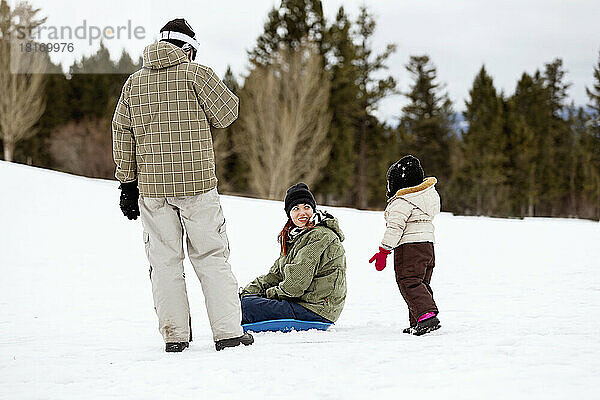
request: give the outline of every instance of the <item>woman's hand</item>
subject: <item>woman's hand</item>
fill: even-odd
[[[375,260],[375,266],[377,271],[382,271],[386,266],[386,262],[387,256],[392,252],[380,246],[379,248],[379,252],[374,255],[369,261],[370,264],[371,263]]]

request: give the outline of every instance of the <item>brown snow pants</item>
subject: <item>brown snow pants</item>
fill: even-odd
[[[419,316],[429,312],[439,313],[433,297],[433,293],[430,284],[432,274],[435,263],[434,247],[432,242],[421,242],[419,243],[406,243],[401,245],[394,250],[394,262],[396,281],[403,297],[408,306],[410,326],[416,326]]]

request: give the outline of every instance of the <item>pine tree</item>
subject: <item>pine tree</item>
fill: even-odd
[[[279,51],[282,47],[292,52],[300,48],[304,40],[317,44],[321,55],[324,55],[323,42],[325,23],[321,0],[282,0],[279,8],[274,8],[270,11],[262,34],[258,37],[256,47],[249,52],[250,61],[254,64],[264,66],[272,62],[272,56]]]
[[[107,48],[101,43],[97,51],[90,56],[85,56],[70,66],[68,76],[61,73],[49,77],[48,101],[53,104],[42,118],[40,124],[48,135],[48,150],[52,158],[51,163],[52,167],[83,175],[93,176],[111,177],[115,169],[110,154],[110,134],[101,134],[110,131],[110,121],[123,84],[131,72],[141,68],[141,58],[135,63],[127,52],[122,52],[117,62],[113,61]]]
[[[453,126],[452,104],[448,96],[443,90],[443,86],[437,82],[437,70],[427,55],[421,56],[411,56],[406,68],[412,77],[413,82],[408,93],[403,94],[409,99],[409,104],[403,107],[403,114],[399,128],[407,136],[414,147],[401,149],[403,154],[410,151],[421,160],[424,169],[428,175],[433,175],[438,177],[440,190],[443,192],[451,175],[451,149],[454,135]]]
[[[567,93],[570,83],[564,83],[566,73],[561,59],[558,58],[546,64],[543,76],[543,83],[547,93],[547,120],[541,143],[541,150],[543,155],[540,159],[540,174],[539,178],[542,184],[542,193],[543,197],[542,208],[543,213],[550,216],[567,214],[564,205],[568,200],[569,175],[568,152],[573,140],[573,133],[566,120],[566,103]]]
[[[563,69],[563,63],[562,59],[558,58],[549,63],[545,64],[544,80],[546,89],[548,90],[549,102],[550,109],[553,115],[558,118],[562,118],[563,116],[562,112],[565,108],[565,102],[567,98],[567,91],[571,84],[563,82],[567,72]]]
[[[314,193],[324,195],[323,203],[332,204],[340,204],[349,205],[350,197],[355,175],[354,167],[356,158],[355,151],[356,121],[360,116],[361,110],[356,100],[359,96],[359,89],[357,85],[359,71],[355,64],[357,57],[357,50],[352,39],[352,24],[345,12],[343,6],[339,8],[335,21],[327,30],[325,46],[329,49],[329,71],[331,78],[331,91],[329,105],[332,112],[332,119],[327,140],[332,146],[328,162],[322,179],[314,188]]]
[[[470,99],[466,101],[466,110],[463,114],[469,126],[462,138],[464,161],[463,167],[459,173],[464,183],[460,190],[465,201],[473,205],[476,215],[496,215],[507,212],[501,208],[504,206],[506,173],[505,167],[506,161],[505,156],[506,142],[504,134],[503,105],[502,99],[497,93],[492,80],[483,66],[475,79],[469,93]]]
[[[567,158],[566,163],[568,166],[567,177],[568,175],[568,195],[567,200],[564,205],[567,210],[567,215],[573,217],[589,217],[586,205],[585,193],[585,169],[584,164],[586,161],[588,150],[584,147],[586,130],[586,125],[588,118],[583,107],[576,107],[573,103],[567,107],[568,116],[567,121],[571,140],[566,150]]]
[[[96,118],[111,116],[123,84],[129,74],[120,74],[115,62],[111,60],[109,51],[102,41],[97,51],[90,56],[83,56],[79,61],[72,64],[69,69],[69,107],[71,111],[70,118],[79,121],[85,117]]]
[[[239,124],[235,123],[224,129],[213,129],[213,136],[216,168],[220,189],[225,193],[232,193],[239,194],[244,193],[247,189],[247,179],[248,167],[240,155],[240,151],[235,149],[235,143],[239,142],[238,136],[245,134],[239,130]],[[228,88],[236,95],[240,96],[240,86],[229,65],[222,80]]]
[[[398,152],[397,139],[394,133],[394,129],[378,120],[375,116],[370,116],[369,121],[368,172],[368,206],[380,209],[385,206],[387,198],[387,170],[392,163],[398,160]]]
[[[592,198],[593,207],[594,211],[593,214],[595,218],[600,219],[600,55],[598,61],[593,70],[594,83],[591,89],[586,87],[586,92],[590,101],[588,105],[591,110],[591,118],[587,121],[583,141],[583,148],[586,150],[585,155],[584,167],[586,172],[584,176],[586,181],[585,192],[588,198]]]
[[[395,80],[390,76],[383,78],[378,78],[380,71],[387,69],[386,60],[395,52],[396,46],[389,43],[381,54],[374,54],[371,41],[375,31],[376,25],[373,15],[369,13],[366,7],[361,7],[359,16],[356,22],[355,40],[357,52],[356,64],[359,72],[358,79],[359,96],[357,102],[360,107],[360,113],[356,122],[358,136],[355,140],[357,153],[356,192],[356,208],[366,208],[369,203],[368,181],[369,171],[373,169],[371,163],[387,162],[380,157],[369,157],[369,148],[378,138],[379,127],[372,115],[381,100],[390,94],[395,92],[396,86]]]
[[[142,60],[140,57],[137,62],[134,62],[130,55],[123,49],[120,57],[116,65],[117,72],[122,75],[127,76],[143,67],[142,66]]]
[[[588,105],[592,112],[593,121],[593,125],[600,131],[600,53],[599,55],[598,64],[594,67],[593,71],[594,83],[591,89],[586,87],[586,92],[590,102]]]
[[[523,193],[515,194],[519,189],[518,182],[526,182],[527,215],[545,216],[572,215],[575,211],[571,210],[570,204],[574,204],[573,200],[572,186],[573,166],[572,161],[576,150],[574,132],[569,124],[566,105],[567,91],[570,84],[564,82],[566,73],[559,58],[545,65],[544,74],[537,70],[532,77],[524,73],[511,100],[511,114],[507,119],[512,128],[509,137],[509,145],[511,160],[515,169],[512,184],[513,198],[521,200],[521,210],[523,210]],[[519,171],[527,170],[528,179],[520,175]]]
[[[538,179],[542,154],[540,150],[540,143],[544,129],[547,111],[546,104],[546,93],[538,71],[534,77],[524,72],[518,83],[514,94],[508,101],[507,123],[510,133],[508,137],[508,152],[511,166],[509,178],[513,203],[513,209],[522,216],[534,216],[541,196],[541,184]]]

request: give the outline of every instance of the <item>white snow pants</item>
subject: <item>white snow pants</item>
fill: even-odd
[[[238,286],[228,261],[229,253],[229,246],[225,228],[225,221],[220,204],[218,192],[216,188],[206,193],[194,196],[182,197],[150,198],[140,197],[139,201],[146,253],[150,264],[150,276],[155,309],[159,320],[159,330],[166,342],[186,342],[191,340],[191,320],[183,267],[184,254],[183,245],[183,233],[185,229],[188,253],[191,262],[202,287],[209,320],[215,341],[243,335],[241,325],[241,308],[237,292]]]

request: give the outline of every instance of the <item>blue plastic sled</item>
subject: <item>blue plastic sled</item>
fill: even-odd
[[[278,332],[289,332],[293,330],[298,331],[304,331],[312,329],[322,330],[324,331],[334,324],[314,321],[307,321],[292,319],[280,319],[278,320],[271,320],[256,322],[255,323],[241,324],[244,332],[250,331],[255,332],[271,331]]]

